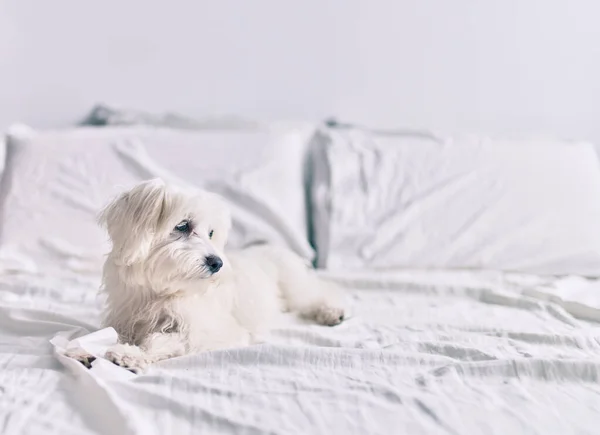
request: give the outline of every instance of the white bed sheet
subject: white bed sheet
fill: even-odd
[[[600,283],[575,277],[556,279],[486,272],[405,272],[385,275],[329,276],[348,287],[352,316],[340,327],[330,328],[294,323],[273,333],[266,343],[252,347],[187,356],[160,363],[138,377],[103,360],[96,360],[91,371],[59,354],[67,341],[83,336],[79,343],[98,353],[114,339],[110,330],[96,331],[100,304],[94,277],[51,283],[48,279],[0,275],[0,434],[189,434],[193,433],[356,434],[424,433],[477,434],[537,433],[546,434],[596,433],[600,414],[600,324]]]

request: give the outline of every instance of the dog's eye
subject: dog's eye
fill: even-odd
[[[214,230],[210,230],[209,233],[209,239],[212,239],[214,232]]]
[[[182,221],[182,222],[175,226],[175,230],[182,233],[186,233],[186,234],[190,232],[190,223],[187,221]]]

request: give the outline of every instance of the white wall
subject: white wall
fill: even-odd
[[[177,110],[187,114],[232,113],[276,117],[298,117],[316,119],[331,115],[357,122],[386,125],[495,132],[542,132],[600,141],[600,3],[596,0],[305,0],[292,2],[280,0],[169,0],[105,0],[98,2],[75,0],[3,0],[0,4],[0,128],[17,120],[41,127],[68,125],[78,120],[97,101],[150,110]]]

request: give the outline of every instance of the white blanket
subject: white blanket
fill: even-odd
[[[405,272],[392,275],[364,276],[329,276],[347,286],[352,309],[350,318],[339,327],[329,328],[295,322],[273,333],[263,345],[188,356],[159,363],[146,374],[138,377],[104,360],[96,359],[91,370],[61,355],[66,346],[79,346],[99,355],[115,339],[112,329],[97,331],[100,302],[96,295],[97,281],[93,278],[54,283],[39,277],[0,276],[0,434],[179,434],[204,433],[335,434],[435,434],[536,434],[597,433],[600,416],[600,327],[593,321],[600,321],[600,283],[578,278],[549,279],[493,273],[453,272]]]

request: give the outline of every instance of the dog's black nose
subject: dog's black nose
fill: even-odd
[[[206,265],[212,273],[215,273],[219,271],[223,265],[222,261],[218,256],[214,255],[210,255],[206,257],[205,262]]]

